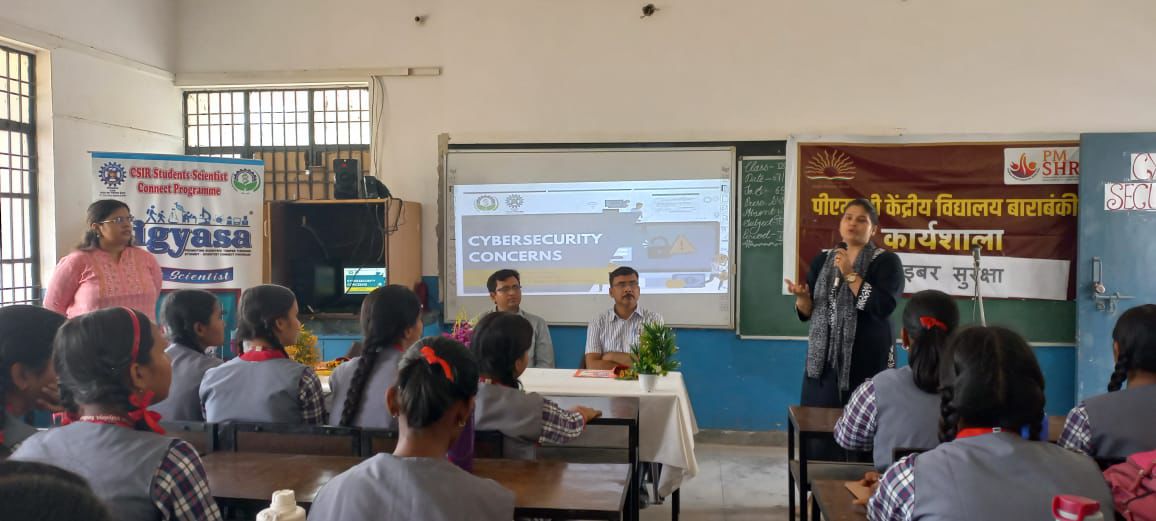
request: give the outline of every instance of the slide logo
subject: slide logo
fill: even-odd
[[[1004,185],[1031,184],[1079,184],[1079,147],[1035,147],[1033,148],[1004,148]]]
[[[499,207],[499,202],[496,197],[489,195],[483,195],[476,198],[474,206],[477,211],[488,212],[496,211]]]

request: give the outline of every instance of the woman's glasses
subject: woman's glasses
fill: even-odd
[[[99,221],[98,224],[102,224],[113,223],[117,225],[125,224],[126,223],[130,223],[134,221],[135,217],[131,215],[126,216],[120,216],[107,220],[103,221]]]

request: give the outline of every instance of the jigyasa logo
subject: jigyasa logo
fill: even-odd
[[[149,252],[157,255],[164,254],[172,258],[178,258],[184,256],[190,247],[197,249],[252,250],[252,237],[250,231],[245,229],[234,230],[224,229],[213,230],[205,227],[197,227],[150,225],[146,233],[144,221],[134,220],[134,240]]]
[[[251,193],[257,191],[261,186],[261,177],[257,173],[250,169],[240,169],[233,174],[232,179],[232,185],[235,190],[241,193]]]
[[[119,163],[113,162],[109,162],[102,165],[98,171],[98,177],[102,184],[110,191],[118,191],[121,185],[127,181],[127,170]]]

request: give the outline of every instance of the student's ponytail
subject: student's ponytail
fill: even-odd
[[[394,348],[404,339],[406,330],[417,322],[421,308],[420,301],[412,290],[400,285],[391,285],[375,289],[364,301],[361,308],[361,324],[364,341],[362,353],[358,359],[343,406],[342,412],[339,422],[339,426],[352,426],[363,401],[364,392],[370,376],[379,356],[384,350]],[[409,346],[399,346],[404,349]]]
[[[290,289],[279,285],[265,284],[246,289],[242,294],[238,308],[238,336],[241,341],[250,340],[262,340],[268,342],[274,348],[283,352],[285,347],[277,337],[275,332],[276,320],[287,317],[297,299]]]
[[[513,388],[521,387],[515,371],[515,364],[532,348],[533,338],[533,325],[521,315],[505,312],[494,312],[485,316],[478,322],[471,339],[471,346],[478,360],[480,373],[493,379],[499,384]]]
[[[62,401],[69,412],[78,413],[78,404],[96,404],[131,411],[137,408],[132,399],[134,392],[129,374],[132,363],[150,365],[153,345],[152,324],[143,313],[125,308],[107,308],[88,313],[69,320],[60,328],[54,343],[57,371],[60,379]],[[134,427],[141,430],[150,429],[143,415]],[[136,355],[134,359],[134,339]]]
[[[1108,391],[1113,392],[1122,389],[1129,372],[1137,370],[1156,373],[1156,304],[1146,304],[1129,309],[1122,314],[1114,327],[1112,335],[1114,343],[1118,346],[1117,361],[1108,386]]]
[[[953,440],[961,423],[969,427],[996,428],[1017,434],[1026,428],[1030,439],[1038,440],[1042,431],[1045,399],[1043,375],[1032,349],[1021,336],[1004,327],[973,327],[957,332],[948,343],[947,357],[941,381],[941,418],[940,433],[942,442]]]
[[[478,366],[472,353],[462,343],[443,337],[427,337],[407,349],[400,360],[397,388],[397,397],[400,413],[405,415],[408,427],[412,429],[421,429],[439,421],[454,403],[467,400],[476,395],[478,387]]]
[[[909,361],[915,385],[925,393],[938,393],[942,354],[950,335],[957,328],[959,321],[959,312],[954,300],[945,293],[935,290],[925,290],[914,294],[908,302],[903,313],[903,327],[909,339]]]

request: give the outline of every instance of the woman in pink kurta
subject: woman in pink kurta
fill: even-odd
[[[160,268],[152,254],[132,246],[133,232],[133,218],[127,205],[117,200],[99,200],[88,207],[87,218],[90,228],[86,233],[82,244],[73,252],[60,260],[53,274],[44,299],[44,307],[65,315],[70,318],[98,309],[122,306],[138,310],[155,322],[155,310],[161,287],[162,277]]]

